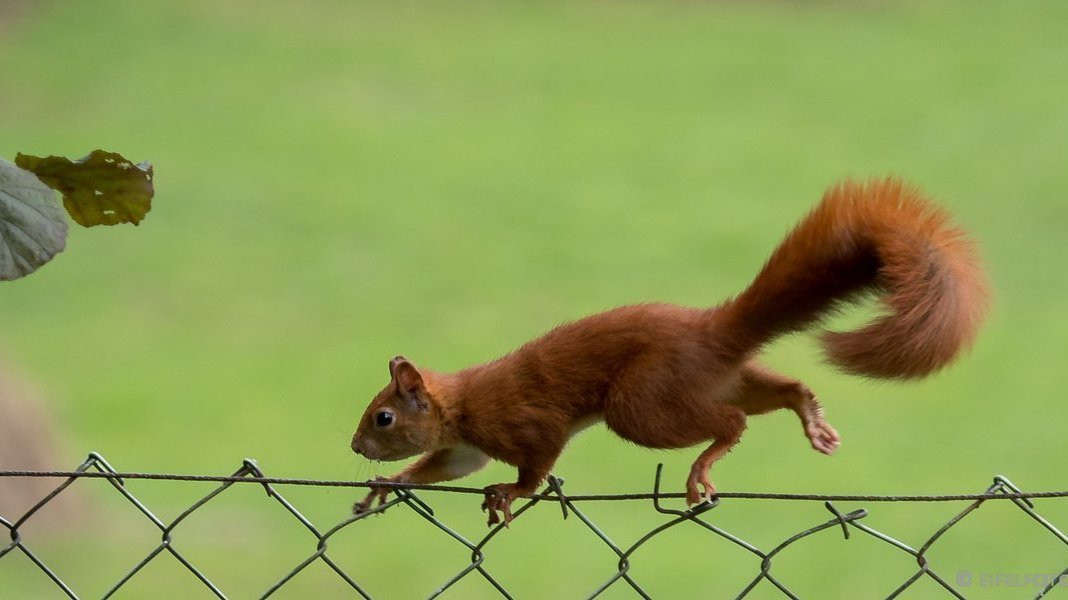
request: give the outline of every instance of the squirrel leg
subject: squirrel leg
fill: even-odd
[[[609,428],[622,437],[646,447],[657,448],[678,448],[690,446],[711,439],[715,440],[693,463],[687,483],[687,504],[695,504],[710,499],[717,491],[707,475],[713,463],[729,452],[740,439],[746,427],[746,415],[742,408],[726,402],[692,396],[670,405],[662,401],[658,410],[647,410],[636,417],[626,411],[628,404],[618,401],[605,412],[605,421]],[[653,403],[643,403],[647,407]]]
[[[474,447],[462,445],[426,453],[402,471],[391,477],[376,477],[372,483],[368,495],[353,506],[353,514],[361,514],[385,502],[392,488],[375,486],[374,483],[401,483],[428,484],[455,479],[476,471],[484,466],[489,460],[489,456]]]
[[[797,414],[802,424],[806,436],[815,450],[828,455],[836,451],[841,441],[839,434],[824,418],[822,407],[811,390],[800,381],[783,376],[755,363],[749,363],[744,366],[737,398],[732,402],[750,415],[761,414],[783,408],[788,408]]]
[[[707,473],[713,463],[727,453],[739,440],[746,427],[746,411],[729,400],[737,396],[735,387],[718,385],[714,378],[680,382],[669,372],[660,374],[655,370],[663,366],[654,364],[641,366],[618,378],[605,404],[604,420],[609,429],[624,439],[649,448],[685,448],[710,440],[715,440],[694,462],[686,485],[688,504],[695,504],[714,495],[715,488]],[[728,373],[728,380],[733,380],[733,373]]]
[[[720,437],[703,452],[699,456],[692,466],[686,487],[687,491],[686,502],[691,505],[710,500],[716,493],[716,488],[709,478],[708,472],[714,462],[729,452],[739,440],[744,429],[744,420],[741,420],[742,425],[731,435]]]

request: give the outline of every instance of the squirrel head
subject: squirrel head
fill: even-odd
[[[377,394],[363,414],[351,443],[353,451],[372,460],[392,461],[404,459],[432,449],[438,445],[441,432],[441,419],[440,410],[427,385],[423,375],[413,364],[402,356],[398,356],[389,361],[390,382]]]

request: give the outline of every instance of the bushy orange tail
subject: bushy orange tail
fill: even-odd
[[[827,191],[822,201],[780,244],[748,289],[718,310],[714,335],[734,335],[751,352],[777,336],[811,327],[844,303],[855,302],[872,293],[880,295],[887,314],[852,332],[822,332],[821,339],[829,361],[846,372],[870,377],[907,379],[925,376],[948,364],[973,342],[987,305],[987,285],[972,242],[951,223],[948,214],[925,199],[919,191],[893,178],[861,184],[847,181]]]

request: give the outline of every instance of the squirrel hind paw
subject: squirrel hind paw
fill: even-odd
[[[819,452],[827,455],[831,455],[837,450],[841,443],[841,439],[838,433],[830,424],[825,421],[820,421],[809,425],[806,429],[806,434],[813,448]]]
[[[687,482],[687,488],[686,501],[687,505],[695,505],[704,502],[710,502],[717,492],[715,486],[710,480],[707,473],[692,473]]]

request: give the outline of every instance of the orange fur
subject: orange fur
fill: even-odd
[[[829,362],[848,372],[869,377],[906,379],[925,376],[947,364],[973,341],[987,303],[986,284],[972,245],[942,211],[896,179],[858,184],[847,182],[829,190],[815,210],[787,236],[752,283],[739,297],[708,310],[653,303],[622,307],[562,325],[497,360],[449,374],[419,369],[400,356],[390,362],[391,382],[370,404],[353,438],[352,449],[372,459],[394,460],[425,452],[423,457],[389,480],[426,484],[459,477],[480,468],[490,457],[518,467],[518,482],[488,487],[485,505],[494,524],[499,510],[508,522],[513,498],[533,492],[548,473],[572,433],[598,419],[624,439],[651,448],[680,448],[715,440],[696,460],[686,485],[691,504],[716,493],[707,475],[709,467],[740,439],[748,416],[786,407],[797,414],[814,449],[830,454],[840,442],[811,391],[800,382],[772,372],[753,360],[762,346],[779,336],[811,327],[843,305],[871,294],[881,294],[887,314],[855,332],[821,334]],[[356,509],[365,510],[383,492],[374,491]]]

